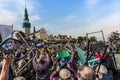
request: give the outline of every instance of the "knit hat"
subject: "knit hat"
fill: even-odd
[[[71,75],[70,71],[67,69],[61,69],[59,73],[59,75],[62,79],[66,79],[70,77]]]

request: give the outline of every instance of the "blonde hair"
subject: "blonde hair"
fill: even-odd
[[[59,73],[59,75],[62,79],[66,79],[70,77],[71,75],[70,71],[67,69],[61,69]]]

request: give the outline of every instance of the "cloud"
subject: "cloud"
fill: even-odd
[[[86,0],[86,3],[89,5],[93,5],[93,6],[97,4],[100,0]]]
[[[99,0],[85,0],[85,3],[86,7],[90,9],[90,10],[94,8],[96,8],[97,4],[101,1]]]
[[[65,21],[68,22],[74,21],[74,20],[78,17],[74,15],[70,15],[65,17]]]
[[[0,10],[1,14],[0,12],[0,23],[3,24],[11,24],[15,23],[17,18],[17,14],[15,12],[11,12],[7,10]]]
[[[17,1],[15,0],[17,4],[18,3],[19,6],[18,7],[19,9],[22,9],[22,12],[23,12],[23,9],[22,8],[25,8],[25,3],[26,3],[26,6],[29,11],[31,13],[31,12],[34,12],[32,10],[35,9],[36,5],[35,1],[32,0],[27,0],[25,1],[25,0],[17,0]],[[40,6],[39,7],[42,5],[39,3]],[[23,7],[21,8],[21,7]],[[20,6],[21,6],[21,7]]]
[[[99,31],[102,30],[103,30],[105,37],[106,41],[108,37],[111,32],[114,31],[118,30],[119,32],[120,22],[119,24],[120,18],[119,14],[120,14],[120,13],[115,13],[116,14],[112,14],[108,16],[100,18],[98,21],[94,22],[91,21],[91,23],[94,23],[89,25],[88,23],[88,26],[81,26],[83,27],[80,26],[76,28],[66,29],[60,32],[60,33],[70,35],[76,38],[79,36],[85,36],[86,34],[86,33]],[[100,34],[92,34],[99,38],[102,38],[102,35]]]
[[[30,15],[30,20],[31,22],[40,21],[41,19],[42,18],[38,15],[32,15],[31,17]]]
[[[22,22],[20,21],[18,16],[17,13],[13,12],[11,12],[7,10],[1,11],[0,9],[1,14],[0,12],[0,24],[8,25],[12,25],[13,23],[13,29],[16,30],[22,30]]]
[[[14,28],[14,30],[24,30],[22,28],[22,24],[24,16],[25,1],[26,0],[0,0],[0,5],[1,3],[0,8],[0,24],[5,24],[9,25],[13,24]],[[27,10],[28,8],[28,13],[30,16],[28,16],[34,18],[30,20],[34,21],[39,20],[40,20],[40,16],[39,18],[38,15],[31,16],[34,14],[33,12],[33,8],[34,10],[36,6],[35,5],[35,1],[31,0],[28,1],[30,2],[26,2]]]

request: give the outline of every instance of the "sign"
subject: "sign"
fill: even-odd
[[[13,26],[7,25],[0,25],[0,33],[2,37],[2,40],[4,40],[7,36],[13,32]]]

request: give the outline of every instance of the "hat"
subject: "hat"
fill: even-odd
[[[67,69],[61,69],[59,73],[59,75],[62,79],[66,79],[70,77],[71,75],[70,71]]]
[[[26,80],[24,77],[20,76],[16,77],[12,80]]]
[[[107,74],[108,72],[107,68],[103,65],[100,65],[100,67],[99,72],[103,74]],[[99,67],[99,65],[96,69],[97,72]]]

